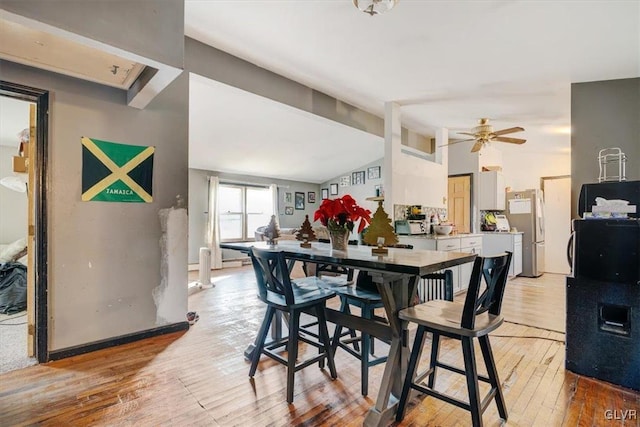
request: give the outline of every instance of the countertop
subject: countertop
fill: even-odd
[[[523,234],[523,232],[522,231],[512,232],[498,232],[484,231],[480,234],[485,235],[512,235]]]
[[[460,234],[438,235],[431,234],[415,235],[398,235],[399,238],[412,238],[432,240],[438,240],[451,239],[465,237],[480,237],[485,233],[458,233]],[[502,234],[508,234],[506,233],[499,233]]]

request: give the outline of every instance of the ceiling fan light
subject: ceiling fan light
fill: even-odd
[[[360,10],[372,16],[380,14],[385,12],[393,8],[399,0],[353,0],[353,4]]]

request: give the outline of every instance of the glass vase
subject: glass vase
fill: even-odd
[[[347,251],[350,230],[345,227],[336,226],[332,227],[328,227],[328,229],[331,245],[333,250]]]

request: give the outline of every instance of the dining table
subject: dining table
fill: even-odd
[[[407,367],[409,354],[407,322],[397,317],[400,310],[414,304],[417,286],[421,276],[458,265],[475,261],[476,254],[469,253],[398,248],[388,248],[386,254],[373,253],[371,246],[358,245],[349,246],[346,251],[334,250],[329,243],[312,242],[311,247],[302,247],[301,242],[292,240],[281,240],[272,245],[266,242],[225,242],[220,244],[220,248],[237,250],[248,254],[250,247],[282,252],[289,263],[290,270],[296,261],[319,264],[329,264],[366,271],[372,278],[380,293],[386,314],[386,322],[375,319],[365,319],[359,316],[327,308],[327,320],[352,329],[356,329],[390,342],[389,352],[375,404],[368,412],[363,422],[364,426],[384,426],[393,422]],[[272,331],[273,339],[278,339],[282,334],[281,330]],[[248,348],[244,356],[249,356],[254,346]],[[281,321],[275,322],[280,329]]]

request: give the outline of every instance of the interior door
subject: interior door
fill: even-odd
[[[448,220],[454,223],[459,233],[469,233],[471,230],[471,175],[464,175],[462,176],[453,176],[448,178]]]
[[[545,218],[545,271],[550,273],[569,274],[570,268],[566,261],[566,251],[567,245],[571,232],[571,181],[570,177],[543,178],[545,206],[544,214]]]

